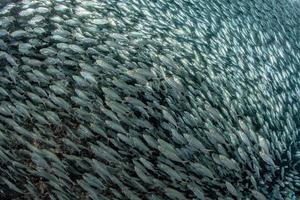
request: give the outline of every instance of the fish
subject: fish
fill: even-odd
[[[238,197],[239,195],[238,196],[238,191],[236,189],[230,182],[226,181],[225,184],[227,189],[233,196]]]
[[[170,199],[273,199],[300,199],[299,148],[299,106],[298,99],[300,91],[298,67],[300,62],[299,21],[299,2],[291,0],[241,1],[234,2],[194,0],[156,1],[137,0],[115,1],[71,1],[55,0],[33,1],[5,0],[0,3],[0,157],[2,164],[0,168],[0,199]]]

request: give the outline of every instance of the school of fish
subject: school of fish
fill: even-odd
[[[300,198],[300,117],[299,113],[300,103],[300,4],[294,0],[213,0],[86,0],[24,0],[20,1],[0,1],[0,199],[85,200],[195,200],[295,200]]]

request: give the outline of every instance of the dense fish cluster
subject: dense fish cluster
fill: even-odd
[[[0,199],[37,199],[66,200],[70,199],[115,200],[157,200],[161,199],[178,200],[192,199],[209,200],[255,199],[260,200],[296,200],[300,186],[300,137],[299,133],[300,61],[299,6],[297,1],[277,0],[236,1],[230,0],[125,0],[25,0],[16,2],[2,1],[0,14]]]

